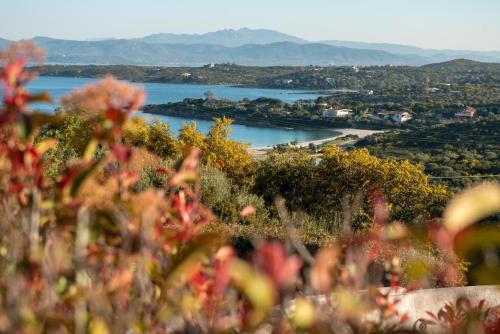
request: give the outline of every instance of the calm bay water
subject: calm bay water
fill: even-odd
[[[306,92],[286,90],[279,90],[252,88],[244,88],[216,85],[194,85],[151,83],[138,84],[143,87],[147,93],[147,104],[160,104],[181,101],[185,98],[203,98],[205,92],[211,90],[217,98],[224,98],[234,100],[240,100],[244,98],[255,99],[261,97],[277,98],[287,102],[293,102],[299,99],[310,99],[318,97],[318,95]],[[317,130],[313,131],[266,128],[248,126],[233,124],[231,138],[240,141],[250,143],[252,147],[265,147],[283,143],[287,143],[295,140],[299,142],[317,140],[332,136],[332,132],[327,130]],[[48,77],[40,77],[29,84],[30,91],[35,92],[45,91],[50,93],[56,104],[61,97],[74,89],[93,82],[96,79],[82,78]],[[183,124],[192,121],[187,118],[142,114],[151,119],[158,118],[168,123],[171,130],[176,134]],[[206,133],[213,122],[205,120],[195,120],[199,130]],[[34,107],[51,112],[58,105],[35,105]]]

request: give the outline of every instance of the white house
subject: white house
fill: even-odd
[[[389,119],[395,122],[399,123],[403,123],[413,119],[412,115],[408,112],[382,112],[377,114],[379,117],[385,119]]]
[[[331,108],[329,109],[325,109],[322,113],[322,117],[325,118],[331,118],[336,117],[343,118],[349,116],[352,112],[352,110],[348,109],[335,109]]]

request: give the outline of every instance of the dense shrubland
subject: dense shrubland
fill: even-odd
[[[437,180],[454,188],[459,189],[476,182],[478,176],[498,175],[486,179],[499,181],[500,171],[499,157],[500,149],[500,115],[491,115],[472,121],[437,125],[410,132],[406,131],[400,131],[391,133],[377,134],[360,141],[356,146],[368,148],[370,152],[379,157],[392,157],[398,159],[406,159],[423,165],[425,172],[433,177],[442,178]]]
[[[357,198],[360,206],[355,215],[359,227],[366,227],[370,220],[369,198],[374,191],[381,191],[390,203],[391,217],[408,223],[421,222],[439,214],[449,197],[446,187],[429,185],[427,177],[419,167],[408,162],[389,159],[380,159],[370,155],[366,150],[342,151],[334,146],[326,148],[322,159],[319,163],[305,152],[284,149],[277,150],[261,161],[254,161],[247,150],[247,146],[229,139],[231,121],[225,118],[217,119],[207,135],[197,131],[195,123],[184,125],[177,137],[169,131],[167,124],[156,121],[150,124],[139,118],[133,118],[126,126],[123,134],[124,142],[133,146],[144,148],[161,159],[165,165],[173,166],[187,151],[195,147],[201,150],[203,164],[208,177],[213,177],[217,182],[218,202],[206,202],[224,222],[235,223],[234,215],[243,205],[234,205],[239,199],[247,197],[271,214],[264,215],[270,221],[277,217],[273,202],[274,198],[279,195],[283,196],[292,211],[301,211],[313,219],[339,225],[343,200],[350,204]],[[42,138],[56,138],[60,144],[53,150],[46,155],[46,169],[52,173],[70,159],[83,152],[85,143],[90,135],[93,125],[73,112],[66,117],[42,131]],[[157,178],[151,166],[146,166],[141,175],[142,184],[161,185],[153,180]],[[335,230],[335,226],[328,226],[328,230]],[[214,171],[220,171],[217,178]]]
[[[302,157],[296,169],[288,170],[293,181],[320,175],[319,185],[322,199],[336,210],[340,193],[342,218],[339,235],[313,256],[303,244],[293,222],[299,217],[289,213],[289,208],[306,210],[306,194],[278,182],[287,201],[275,200],[275,213],[283,224],[285,240],[271,241],[252,236],[253,251],[242,258],[228,245],[228,236],[217,225],[217,218],[207,205],[220,217],[265,229],[267,214],[263,199],[250,192],[260,184],[267,165],[254,166],[244,147],[228,140],[228,120],[218,120],[206,138],[187,125],[180,140],[174,139],[162,124],[143,125],[130,117],[141,105],[145,95],[140,89],[110,78],[76,91],[63,99],[63,110],[55,116],[32,112],[29,103],[49,100],[45,94],[30,95],[25,86],[33,76],[24,66],[42,52],[25,41],[0,53],[3,100],[0,115],[0,333],[154,333],[243,332],[382,333],[421,332],[438,323],[444,333],[497,333],[498,320],[488,317],[492,309],[457,302],[457,313],[447,307],[434,318],[422,319],[414,330],[389,294],[402,284],[409,290],[436,284],[455,285],[464,282],[463,262],[468,253],[478,249],[489,253],[499,245],[497,229],[476,227],[472,224],[500,210],[500,189],[498,184],[486,184],[460,194],[448,205],[442,221],[416,227],[392,220],[391,215],[406,221],[405,209],[411,219],[430,214],[422,197],[433,198],[441,189],[428,186],[424,175],[412,164],[378,160],[362,150],[347,154],[332,148],[319,164]],[[479,263],[477,281],[498,284],[496,262]],[[427,247],[440,261],[424,261],[418,256],[403,256]],[[365,225],[353,232],[357,206],[365,211]],[[379,276],[372,275],[373,266],[378,266]],[[377,289],[384,285],[390,286],[388,291]],[[284,156],[275,156],[278,164]]]
[[[234,194],[234,189],[239,189],[243,192],[252,192],[257,196],[262,196],[270,206],[277,195],[283,195],[292,211],[303,211],[319,218],[331,218],[327,214],[342,211],[340,202],[344,196],[350,197],[361,191],[364,197],[368,197],[370,192],[376,189],[381,190],[390,200],[393,218],[409,222],[420,219],[425,220],[444,206],[448,198],[447,190],[440,186],[430,186],[424,173],[416,166],[404,161],[384,160],[373,157],[367,151],[359,150],[344,153],[335,147],[328,148],[321,162],[317,163],[315,159],[306,154],[291,150],[277,151],[260,161],[254,162],[246,150],[246,146],[228,139],[230,122],[226,119],[218,119],[206,137],[201,133],[197,132],[195,124],[188,124],[181,129],[178,141],[169,131],[166,125],[155,122],[149,125],[138,119],[134,119],[131,127],[124,132],[125,141],[138,146],[143,146],[162,158],[173,162],[178,159],[186,148],[197,147],[203,152],[202,161],[208,174],[214,178],[214,171],[220,171],[218,180],[224,178],[225,182],[218,182],[220,193]],[[239,197],[225,196],[226,200],[230,201]]]
[[[427,176],[417,166],[405,161],[400,162],[390,159],[379,159],[369,154],[367,150],[342,151],[334,146],[326,148],[321,160],[317,162],[315,158],[304,152],[295,152],[275,153],[260,163],[256,178],[255,190],[269,200],[278,194],[283,195],[292,210],[303,210],[314,216],[332,218],[331,214],[342,212],[342,203],[352,204],[357,201],[358,210],[355,218],[359,219],[361,225],[369,222],[371,215],[367,206],[369,202],[369,197],[380,191],[385,196],[390,206],[391,218],[408,222],[424,221],[440,210],[446,202],[449,195],[445,187],[439,186],[432,186],[428,184]]]

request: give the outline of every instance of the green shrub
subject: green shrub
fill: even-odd
[[[211,167],[206,166],[201,169],[200,177],[201,197],[202,203],[211,208],[221,221],[227,223],[235,223],[252,224],[265,223],[269,218],[269,212],[262,197],[252,194],[246,189],[238,186],[231,183],[230,179],[221,171]],[[256,214],[246,217],[240,217],[240,211],[248,205],[253,206],[256,210]]]

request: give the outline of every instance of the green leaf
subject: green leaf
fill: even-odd
[[[275,301],[276,292],[272,283],[268,278],[254,271],[254,270],[247,262],[238,259],[231,261],[229,272],[234,284],[245,296],[251,303],[253,307],[252,313],[250,315],[250,325],[253,326],[258,325],[266,316],[270,311],[274,305]]]

